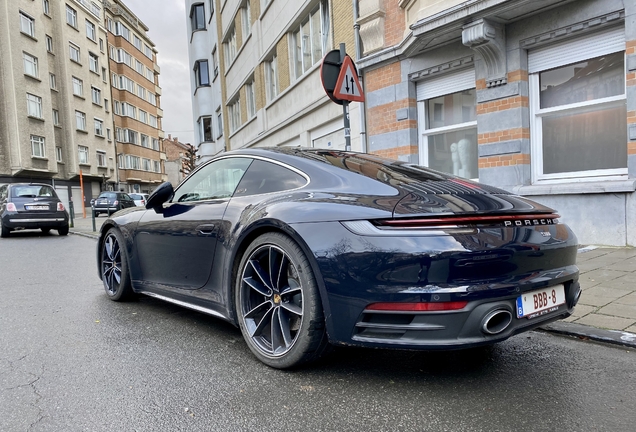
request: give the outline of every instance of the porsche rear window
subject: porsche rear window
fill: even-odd
[[[49,186],[35,185],[22,185],[18,186],[11,187],[11,196],[14,198],[25,198],[48,197],[57,197],[57,196],[53,188]]]

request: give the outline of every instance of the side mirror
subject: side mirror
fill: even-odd
[[[165,182],[158,186],[150,195],[147,200],[145,207],[147,209],[154,209],[158,213],[162,213],[163,209],[162,205],[166,202],[170,200],[174,195],[174,190],[172,184],[169,182]]]

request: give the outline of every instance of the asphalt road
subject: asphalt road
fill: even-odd
[[[275,371],[261,364],[251,355],[236,328],[217,319],[148,298],[124,304],[108,301],[96,273],[94,240],[74,235],[59,238],[55,232],[45,237],[36,232],[22,232],[0,242],[0,431],[370,431],[636,431],[636,353],[620,348],[535,332],[519,336],[493,347],[464,351],[434,353],[339,349],[319,363],[294,372]]]

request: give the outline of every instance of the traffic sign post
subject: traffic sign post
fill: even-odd
[[[333,50],[326,54],[321,65],[321,79],[324,90],[332,101],[343,106],[343,114],[345,138],[345,147],[347,151],[351,151],[350,130],[349,105],[350,101],[364,102],[365,98],[363,92],[354,63],[346,53],[345,44],[341,42],[339,50]]]

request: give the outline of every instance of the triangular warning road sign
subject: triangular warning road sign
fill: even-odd
[[[342,100],[361,102],[365,102],[364,94],[352,61],[348,54],[344,59],[334,90],[333,94],[335,98]]]

